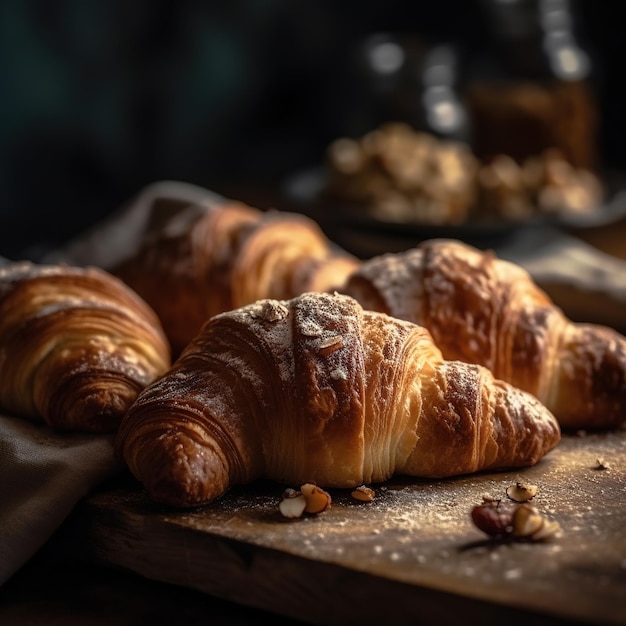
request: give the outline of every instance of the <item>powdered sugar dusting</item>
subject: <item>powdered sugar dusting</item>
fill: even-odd
[[[357,298],[365,308],[372,308],[372,304],[369,300],[366,292],[362,294],[358,288],[358,279],[362,278],[369,282],[383,299],[390,313],[399,318],[416,323],[420,323],[423,316],[422,311],[423,305],[422,272],[422,252],[418,249],[412,249],[403,253],[394,254],[388,253],[365,261],[353,274],[354,279],[349,279],[347,284],[346,293]]]

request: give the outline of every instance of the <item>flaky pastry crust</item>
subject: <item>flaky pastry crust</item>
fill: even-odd
[[[438,478],[488,470],[528,466],[536,463],[560,441],[560,427],[550,412],[532,396],[496,379],[485,367],[444,360],[426,328],[379,313],[364,311],[354,299],[338,294],[306,293],[288,301],[264,300],[212,317],[167,374],[142,392],[124,419],[116,439],[116,451],[155,500],[172,506],[189,507],[211,502],[233,486],[264,478],[291,485],[312,482],[324,487],[352,487],[385,480],[394,474]]]
[[[348,279],[341,291],[355,298],[366,308],[386,313],[427,327],[445,358],[479,364],[489,368],[495,376],[533,394],[550,409],[565,429],[615,428],[626,424],[626,338],[616,331],[604,326],[572,322],[533,281],[528,272],[519,266],[455,240],[429,240],[405,252],[384,254],[365,261]]]
[[[0,407],[11,414],[45,422],[59,430],[110,432],[116,430],[124,414],[139,392],[170,367],[170,349],[159,320],[153,310],[120,280],[100,269],[16,262],[0,267]]]

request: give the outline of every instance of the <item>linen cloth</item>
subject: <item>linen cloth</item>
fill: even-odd
[[[114,457],[112,436],[77,434],[57,434],[45,425],[5,415],[0,415],[0,585],[5,582],[42,547],[72,511],[77,502],[98,484],[122,471],[122,463]]]

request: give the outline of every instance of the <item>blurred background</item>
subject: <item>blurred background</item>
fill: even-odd
[[[110,214],[145,186],[159,180],[184,180],[264,208],[294,208],[283,192],[286,181],[325,162],[328,146],[339,137],[359,137],[388,120],[400,120],[440,138],[464,141],[482,159],[503,151],[518,159],[542,148],[542,142],[558,143],[570,163],[605,176],[626,169],[625,89],[622,74],[626,3],[589,0],[458,0],[415,1],[255,0],[169,1],[145,0],[0,0],[0,256],[35,258]],[[539,86],[538,103],[529,105],[537,119],[521,120],[511,87],[521,83]]]

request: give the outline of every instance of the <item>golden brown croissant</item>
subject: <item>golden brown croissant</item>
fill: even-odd
[[[609,327],[571,322],[523,268],[457,241],[429,240],[405,252],[384,254],[365,261],[340,290],[354,297],[366,308],[382,312],[426,326],[446,359],[457,359],[486,366],[495,376],[533,394],[553,412],[562,427],[587,429],[616,427],[626,422],[626,339]]]
[[[60,265],[38,265],[24,261],[0,266],[0,408],[18,416],[44,421],[55,429],[106,432],[116,431],[124,413],[142,389],[167,370],[171,363],[169,347],[158,318],[148,305],[120,280],[101,270]]]
[[[177,229],[167,224],[142,243],[136,254],[112,270],[146,300],[159,315],[176,356],[196,334],[208,317],[266,298],[288,299],[309,290],[331,290],[343,283],[348,275],[358,264],[356,258],[335,249],[316,223],[304,215],[280,211],[262,211],[240,202],[230,201],[206,209]]]
[[[168,228],[158,229],[142,242],[135,255],[110,270],[136,291],[157,313],[172,347],[173,354],[177,355],[210,316],[232,308],[231,272],[234,256],[246,231],[257,223],[261,216],[261,211],[236,202],[215,209],[196,213],[179,228]]]
[[[115,441],[116,451],[155,501],[184,508],[210,502],[234,486],[264,478],[293,486],[312,481],[323,487],[350,487],[387,480],[392,474],[441,478],[479,471],[528,466],[537,462],[560,441],[560,428],[551,413],[532,396],[494,378],[487,368],[444,360],[425,328],[378,313],[364,311],[354,299],[339,294],[307,293],[288,301],[264,300],[211,318],[167,374],[142,392],[122,422]]]

